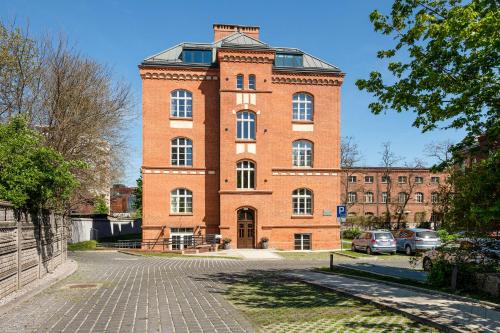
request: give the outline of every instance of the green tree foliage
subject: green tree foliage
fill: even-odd
[[[109,212],[109,208],[106,203],[106,202],[103,197],[98,197],[95,199],[94,208],[94,213],[99,214],[108,214]]]
[[[134,204],[135,213],[134,214],[135,217],[138,218],[142,217],[142,199],[143,185],[142,172],[140,176],[136,181],[137,185],[137,187],[134,192],[135,197],[136,196]]]
[[[368,79],[357,80],[358,89],[372,93],[377,99],[368,106],[375,115],[389,109],[397,112],[412,111],[416,115],[413,125],[424,132],[438,128],[447,129],[464,129],[467,135],[462,142],[451,148],[452,157],[439,165],[440,169],[452,170],[451,195],[447,199],[450,207],[443,210],[449,226],[460,227],[473,233],[481,233],[492,225],[491,221],[500,220],[498,194],[498,152],[500,133],[500,54],[500,12],[497,0],[395,0],[388,16],[375,11],[369,17],[377,32],[393,37],[395,43],[392,48],[378,52],[377,57],[388,62],[388,70],[392,75],[391,79],[383,78],[380,72],[371,72]],[[455,167],[470,156],[480,156],[481,162],[474,166],[457,171]],[[477,145],[478,136],[482,139]]]
[[[43,144],[43,137],[37,132],[28,128],[25,117],[17,116],[10,118],[8,122],[0,125],[0,198],[11,202],[16,208],[34,211],[40,209],[62,209],[71,196],[73,190],[77,187],[78,183],[72,173],[71,169],[83,167],[81,163],[65,161],[61,154]]]

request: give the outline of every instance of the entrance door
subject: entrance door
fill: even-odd
[[[246,208],[238,210],[237,217],[237,235],[238,233],[237,246],[239,248],[253,248],[254,246],[255,223],[254,212],[253,210]]]

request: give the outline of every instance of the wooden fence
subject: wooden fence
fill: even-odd
[[[42,278],[67,259],[67,223],[63,217],[50,213],[39,214],[35,216],[16,212],[9,203],[0,202],[0,299],[38,279]]]

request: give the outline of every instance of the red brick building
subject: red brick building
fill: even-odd
[[[271,248],[292,249],[331,249],[339,246],[339,226],[333,213],[340,200],[339,148],[340,144],[340,89],[344,75],[338,68],[298,49],[272,47],[260,40],[260,27],[215,24],[213,43],[182,43],[145,59],[139,67],[143,85],[143,239],[168,238],[183,239],[196,235],[220,233],[224,237],[231,238],[233,248],[259,248],[261,237],[267,237]]]
[[[114,184],[110,191],[110,211],[111,215],[118,214],[129,214],[134,212],[135,192],[137,188],[133,187],[128,187],[122,184]]]
[[[387,169],[383,167],[357,167],[344,171],[341,183],[342,191],[342,202],[346,203],[349,218],[362,217],[369,218],[378,217],[384,220],[388,207],[391,217],[391,227],[395,229],[398,215],[401,214],[400,227],[413,227],[429,225],[434,226],[434,222],[439,222],[441,217],[439,203],[440,186],[445,184],[447,173],[433,173],[429,168],[416,168],[394,167]]]

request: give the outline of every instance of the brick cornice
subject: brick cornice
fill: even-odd
[[[320,73],[316,72],[312,73],[304,73],[291,73],[275,74],[274,72],[271,81],[272,84],[295,84],[316,85],[337,86],[341,86],[343,82],[343,75],[340,73]]]
[[[176,68],[175,70],[168,70],[159,71],[156,69],[150,71],[148,70],[142,70],[140,75],[143,80],[146,79],[181,80],[182,81],[188,80],[201,81],[215,81],[219,79],[218,75],[218,71],[209,72],[207,71],[203,72],[189,73],[192,71],[179,69]]]

